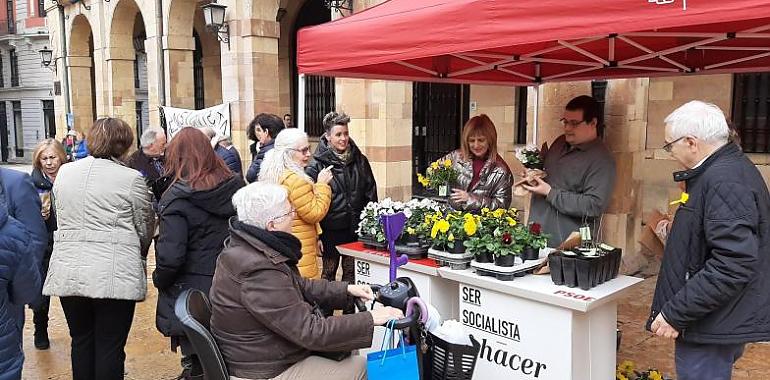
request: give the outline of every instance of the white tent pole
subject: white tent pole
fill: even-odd
[[[532,140],[532,144],[536,146],[538,145],[537,141],[538,137],[539,125],[539,119],[540,97],[540,83],[534,86],[535,97],[534,120],[533,135]]]
[[[298,74],[298,99],[297,122],[297,128],[302,131],[305,131],[305,92],[306,88],[305,83],[305,74]]]

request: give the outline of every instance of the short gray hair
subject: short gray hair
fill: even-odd
[[[237,217],[240,222],[260,228],[266,228],[267,224],[288,211],[278,206],[286,202],[288,198],[288,192],[283,186],[271,183],[263,182],[254,182],[238,190],[232,197],[232,202],[237,212]]]
[[[287,128],[280,131],[275,138],[273,148],[266,153],[260,168],[260,172],[258,176],[259,181],[265,181],[278,184],[282,175],[288,170],[293,172],[299,176],[312,184],[314,182],[297,163],[293,160],[292,156],[297,144],[301,141],[308,139],[307,133],[297,128]]]
[[[709,144],[718,145],[723,145],[728,142],[729,130],[724,114],[720,108],[713,104],[695,100],[682,105],[665,118],[665,124],[669,126],[671,130],[671,138],[675,139],[690,135]]]
[[[156,128],[149,128],[143,132],[140,138],[140,143],[141,147],[145,148],[149,147],[156,142],[158,134],[165,135],[164,131]]]
[[[350,117],[344,113],[338,113],[333,111],[326,114],[323,119],[324,130],[328,133],[334,126],[339,125],[347,125],[350,121]]]

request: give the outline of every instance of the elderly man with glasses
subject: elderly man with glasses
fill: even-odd
[[[535,186],[524,185],[532,194],[530,220],[541,224],[545,233],[549,234],[549,246],[557,246],[574,231],[578,231],[581,226],[586,225],[591,228],[592,235],[595,239],[600,228],[600,219],[609,202],[615,180],[615,161],[599,136],[600,116],[599,104],[592,97],[584,95],[574,98],[567,104],[561,121],[564,133],[555,140],[544,156],[544,166],[547,177],[543,179],[537,177]]]
[[[746,343],[770,340],[770,260],[766,254],[770,248],[770,197],[765,182],[756,167],[729,138],[730,132],[722,111],[713,104],[693,100],[677,109],[665,119],[665,149],[684,169],[673,174],[674,181],[685,183],[685,191],[677,202],[678,206],[665,249],[648,322],[647,329],[662,337],[676,339],[675,358],[678,380],[702,379],[727,380],[731,378],[733,364],[742,354]]]

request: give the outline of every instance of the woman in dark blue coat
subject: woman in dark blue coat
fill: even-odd
[[[9,215],[8,207],[3,188],[3,176],[0,174],[0,380],[15,380],[21,378],[24,356],[22,350],[22,335],[24,319],[24,305],[33,301],[40,296],[42,283],[40,272],[40,265],[33,250],[32,235],[21,222]]]

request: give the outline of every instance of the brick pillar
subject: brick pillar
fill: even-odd
[[[231,33],[230,49],[223,45],[221,49],[222,59],[221,71],[222,75],[222,94],[223,102],[230,102],[233,141],[243,157],[248,157],[248,140],[246,136],[246,128],[255,115],[262,112],[279,113],[278,45],[279,25],[275,20],[275,13],[277,9],[276,3],[259,2],[254,4],[254,11],[260,18],[241,19],[229,21]]]
[[[194,109],[195,102],[194,97],[193,62],[193,53],[195,48],[194,39],[191,32],[189,36],[171,35],[164,37],[164,49],[166,69],[166,86],[168,106],[189,109]]]
[[[70,81],[71,103],[71,109],[75,117],[74,126],[76,130],[85,131],[92,125],[94,119],[92,103],[93,99],[92,97],[94,89],[91,88],[90,72],[92,64],[90,56],[75,56],[71,55],[68,57],[69,69],[69,77],[79,79]]]

